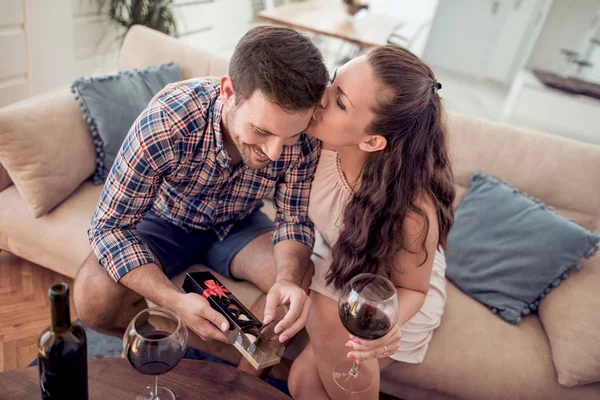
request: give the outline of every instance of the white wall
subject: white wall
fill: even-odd
[[[108,19],[105,10],[99,10],[100,0],[0,0],[0,52],[3,56],[0,62],[0,107],[45,92],[69,86],[73,80],[81,76],[109,73],[117,69],[118,51],[124,29]],[[175,0],[173,8],[182,40],[197,46],[219,52],[229,50],[247,30],[253,15],[250,0]]]
[[[116,53],[119,44],[115,37],[119,30],[104,17],[99,15],[99,8],[97,0],[2,0],[0,19],[0,52],[3,56],[0,65],[0,107],[59,87],[66,87],[78,76],[114,70],[116,64]]]
[[[211,51],[224,56],[229,56],[238,40],[242,37],[253,24],[253,15],[252,2],[248,0],[214,0],[214,2],[175,8],[175,14],[179,24],[181,40],[191,45]]]
[[[560,53],[560,49],[565,48],[580,52],[584,40],[594,19],[597,15],[599,0],[554,0],[551,8],[528,62],[528,69],[542,69],[559,73],[563,71],[565,66],[564,56]]]
[[[60,1],[42,0],[24,0],[26,12],[26,24],[30,71],[31,94],[35,95],[60,87],[68,86],[78,76],[104,72],[115,68],[116,53],[118,46],[116,35],[119,30],[99,13],[98,3],[94,0],[64,0]]]

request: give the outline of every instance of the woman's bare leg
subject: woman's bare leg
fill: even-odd
[[[330,398],[322,384],[321,379],[319,375],[313,350],[310,343],[309,343],[300,355],[295,359],[289,374],[288,383],[288,387],[294,400],[308,399],[313,400],[329,400]]]
[[[333,400],[349,398],[350,394],[339,387],[333,379],[333,369],[340,362],[345,360],[350,349],[344,346],[349,339],[349,333],[343,326],[339,318],[337,302],[328,297],[312,292],[311,312],[308,320],[307,329],[311,339],[311,347],[320,380],[328,395]],[[380,368],[378,360],[373,359],[361,362],[371,371],[374,382],[369,390],[360,394],[359,399],[378,399],[380,386]]]

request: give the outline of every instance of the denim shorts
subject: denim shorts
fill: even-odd
[[[182,272],[194,264],[201,263],[218,273],[230,279],[236,279],[230,275],[230,265],[234,256],[254,239],[267,232],[274,231],[275,227],[273,221],[258,209],[242,220],[235,223],[226,238],[221,242],[212,230],[197,230],[187,231],[154,214],[151,210],[140,222],[137,227],[138,232],[160,263],[166,275],[170,279]]]

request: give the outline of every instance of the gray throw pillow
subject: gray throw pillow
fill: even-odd
[[[136,119],[146,107],[155,94],[161,90],[168,84],[182,80],[180,65],[174,62],[148,68],[143,70],[123,71],[117,74],[98,77],[80,78],[74,81],[71,88],[77,102],[83,113],[83,118],[89,124],[93,137],[97,155],[95,172],[93,178],[95,184],[103,183],[130,128]]]
[[[591,258],[598,250],[599,235],[588,231],[571,220],[565,219],[539,200],[521,194],[511,185],[481,173],[475,173],[472,177],[469,192],[456,211],[454,224],[449,234],[448,241],[449,250],[446,255],[447,263],[447,277],[467,294],[491,308],[492,312],[497,313],[505,320],[515,324],[521,323],[521,316],[537,311],[540,302],[551,289],[558,286],[562,279],[566,279],[571,269],[580,270],[578,263],[582,258]]]

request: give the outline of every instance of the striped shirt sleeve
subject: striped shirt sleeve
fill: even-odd
[[[150,105],[137,119],[128,133],[108,176],[88,231],[91,248],[102,266],[114,281],[118,281],[126,274],[138,266],[156,262],[150,250],[137,233],[136,225],[151,208],[162,179],[176,164],[170,122],[165,112],[157,105]]]
[[[273,244],[286,240],[291,240],[300,242],[312,249],[314,244],[314,226],[308,215],[309,195],[319,156],[319,146],[317,140],[303,134],[300,140],[302,144],[302,153],[297,163],[287,171],[283,178],[275,188],[274,203],[276,211],[275,224],[276,228],[273,238]]]

